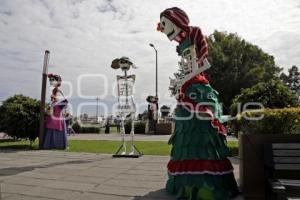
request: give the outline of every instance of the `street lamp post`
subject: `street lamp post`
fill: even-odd
[[[155,92],[157,98],[158,96],[158,63],[157,50],[153,44],[152,43],[148,44],[155,50],[156,58],[156,89]]]
[[[100,99],[98,96],[95,100],[96,100],[96,121],[98,124],[98,103]]]
[[[148,45],[150,46],[155,50],[156,60],[156,82],[155,95],[157,100],[156,105],[156,113],[155,128],[155,132],[156,134],[156,129],[158,121],[158,58],[157,54],[158,56],[157,50],[153,44],[151,43]]]

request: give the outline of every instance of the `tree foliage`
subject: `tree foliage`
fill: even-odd
[[[296,95],[299,96],[300,96],[300,72],[298,67],[297,66],[293,66],[289,69],[288,70],[288,75],[287,75],[284,73],[283,72],[280,76],[280,78],[290,90],[298,94]]]
[[[263,82],[259,83],[252,87],[251,88],[243,89],[242,90],[241,94],[236,96],[233,101],[233,103],[231,107],[231,114],[235,115],[239,104],[242,106],[246,103],[253,102],[261,103],[265,108],[278,108],[293,107],[297,107],[299,104],[298,100],[294,94],[279,80],[278,79],[276,80],[271,80],[265,83]]]
[[[39,129],[39,125],[40,113],[39,111],[40,107],[40,101],[21,95],[16,95],[11,97],[4,101],[0,108],[0,132],[4,132],[13,137],[18,138],[27,138],[33,141],[37,138]]]
[[[208,39],[209,49],[209,61],[213,67],[206,71],[211,84],[220,94],[220,100],[224,105],[224,111],[227,113],[234,97],[239,94],[243,88],[249,88],[260,82],[266,82],[278,76],[281,69],[275,65],[274,57],[269,55],[257,46],[245,41],[246,40],[240,38],[237,34],[227,33],[215,31]]]

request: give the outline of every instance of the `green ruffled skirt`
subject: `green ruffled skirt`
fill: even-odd
[[[181,119],[175,120],[175,133],[168,143],[172,144],[171,157],[171,161],[200,160],[204,160],[221,161],[230,156],[230,152],[227,146],[226,137],[218,133],[218,132],[211,124],[211,120],[199,120],[199,118],[195,116],[186,120],[182,120],[183,117],[191,116],[191,112],[179,105],[176,109],[176,117],[180,117]],[[221,174],[215,174],[206,173],[200,174],[191,174],[173,175],[169,174],[169,178],[166,185],[167,193],[174,194],[179,198],[194,200],[204,199],[219,200],[229,199],[238,193],[238,188],[233,173],[232,172],[219,175]]]

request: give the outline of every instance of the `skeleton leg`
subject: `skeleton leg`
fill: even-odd
[[[121,128],[120,132],[121,130],[122,140],[122,145],[124,150],[121,154],[123,155],[126,154],[127,151],[126,148],[125,133],[124,117],[125,116],[122,116],[121,119]]]
[[[131,139],[131,148],[132,150],[130,154],[132,155],[135,154],[134,138],[134,120],[135,118],[134,113],[135,115],[134,111],[132,114],[131,112],[131,129],[130,133]]]

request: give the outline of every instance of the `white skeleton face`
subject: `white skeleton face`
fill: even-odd
[[[50,85],[54,87],[58,87],[61,83],[61,81],[57,81],[57,80],[53,78],[49,78],[50,84]]]
[[[130,69],[130,65],[132,65],[128,62],[123,60],[120,60],[119,65],[122,70],[129,70]]]
[[[180,28],[177,26],[171,21],[167,18],[163,16],[162,16],[160,20],[160,30],[165,34],[166,34],[170,41],[174,40],[177,35],[181,32],[181,28]]]

